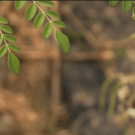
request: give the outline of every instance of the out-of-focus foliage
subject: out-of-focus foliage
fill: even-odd
[[[132,7],[132,4],[135,3],[133,0],[123,0],[122,3],[122,9],[125,13],[129,12]],[[109,0],[109,4],[112,6],[118,5],[116,4],[120,1],[119,0],[115,1],[111,0]],[[132,19],[135,20],[135,9],[134,7],[132,14]]]

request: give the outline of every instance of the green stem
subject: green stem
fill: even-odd
[[[52,22],[49,18],[45,12],[46,11],[43,11],[39,5],[38,6],[37,1],[33,1],[34,4],[39,8],[42,13],[44,13],[44,14],[49,22],[52,23],[54,29],[56,30],[56,29],[53,24]]]
[[[5,39],[1,30],[0,29],[0,33],[3,38],[4,41],[6,46],[7,46],[9,53],[10,51],[10,50],[8,45]]]
[[[120,87],[122,87],[122,84],[121,83],[117,83],[114,87],[111,93],[110,100],[110,102],[107,114],[109,115],[107,116],[112,116],[113,114],[116,102],[116,98],[117,92]]]
[[[101,89],[99,97],[99,108],[100,110],[104,110],[105,104],[105,96],[107,88],[116,77],[114,75],[112,78],[112,76],[108,78],[103,82],[103,83],[101,87]]]

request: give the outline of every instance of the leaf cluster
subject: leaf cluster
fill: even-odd
[[[0,49],[0,58],[5,55],[8,50],[8,65],[10,69],[14,74],[18,74],[20,66],[20,63],[16,56],[11,52],[11,50],[14,51],[18,51],[16,52],[20,51],[20,48],[17,46],[13,44],[10,44],[16,42],[16,38],[12,35],[9,34],[13,34],[13,32],[12,28],[6,25],[7,23],[8,25],[8,21],[5,18],[1,17],[0,18],[0,35],[1,33],[0,38],[0,45],[1,45],[3,41],[4,43],[4,44]],[[11,43],[6,43],[9,42]]]
[[[34,28],[38,28],[44,25],[45,20],[47,19],[48,21],[47,25],[46,23],[45,25],[42,32],[42,37],[46,39],[47,38],[50,36],[54,28],[55,34],[55,38],[61,49],[65,54],[68,54],[69,52],[70,44],[68,39],[67,36],[55,28],[57,27],[61,28],[65,28],[66,26],[64,22],[60,21],[60,17],[58,13],[52,10],[48,10],[44,11],[40,6],[40,5],[53,8],[55,5],[52,1],[48,0],[48,1],[41,0],[39,1],[35,1],[33,0],[31,4],[26,8],[25,13],[25,19],[28,21],[32,20],[34,17],[34,21],[33,24]],[[6,25],[8,22],[5,18],[1,17],[0,18],[0,39],[0,43],[1,45],[3,41],[5,44],[0,49],[0,57],[2,57],[8,50],[8,65],[10,69],[14,74],[18,74],[19,73],[20,63],[16,56],[10,51],[20,51],[19,47],[16,46],[16,45],[8,43],[6,42],[16,42],[16,38],[12,35],[11,35],[13,32],[12,28]],[[15,6],[16,9],[19,10],[22,8],[23,8],[27,1],[18,1],[18,0],[14,2]],[[37,10],[38,9],[42,12],[37,15],[36,16]],[[3,0],[3,2],[6,2],[8,0]],[[52,19],[49,18],[53,18],[53,22]],[[4,34],[2,33],[3,31],[4,33]]]
[[[28,6],[25,12],[25,17],[27,21],[29,21],[33,19],[35,16],[34,23],[33,22],[34,28],[38,28],[44,24],[46,18],[48,21],[48,22],[44,27],[43,31],[42,32],[42,37],[46,39],[47,38],[50,36],[54,28],[55,32],[55,36],[56,40],[59,45],[61,49],[65,54],[69,53],[69,50],[70,46],[69,41],[66,35],[56,29],[55,26],[62,28],[64,28],[66,27],[64,22],[60,21],[60,17],[57,12],[56,12],[52,10],[47,10],[45,11],[41,9],[40,5],[50,7],[55,7],[55,4],[51,1],[45,1],[41,0],[43,1],[33,1],[33,3]],[[25,5],[26,1],[15,1],[15,7],[18,11],[20,9]],[[38,8],[42,12],[40,13],[35,17],[36,13]],[[56,19],[57,20],[51,21],[49,17]]]

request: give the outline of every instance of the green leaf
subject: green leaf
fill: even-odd
[[[132,1],[130,0],[123,0],[122,4],[122,8],[124,12],[127,12],[131,9],[132,5]]]
[[[15,51],[19,52],[20,50],[21,49],[17,46],[12,44],[7,45],[9,46],[9,48],[13,50],[14,51]]]
[[[55,7],[55,4],[51,1],[38,1],[39,4],[44,6],[51,7]]]
[[[8,23],[7,19],[6,19],[2,17],[0,17],[0,23],[4,24],[8,24]]]
[[[31,4],[26,10],[25,13],[25,17],[27,21],[30,21],[35,15],[37,11],[37,6],[35,4]]]
[[[8,34],[4,34],[4,38],[10,42],[16,42],[16,38],[13,36]]]
[[[8,57],[8,65],[10,69],[14,74],[18,74],[19,73],[20,63],[16,56],[11,52],[9,52]]]
[[[20,9],[25,5],[26,1],[15,1],[15,7],[18,11]]]
[[[58,19],[61,18],[59,16],[55,11],[51,10],[46,10],[46,14],[51,17]]]
[[[110,6],[115,6],[119,1],[118,0],[116,1],[110,0],[109,2]]]
[[[57,42],[62,50],[65,54],[69,53],[69,50],[70,46],[69,41],[66,35],[57,30],[56,29],[55,37]]]
[[[51,34],[53,27],[52,23],[47,23],[47,24],[44,28],[42,34],[43,38],[48,38]]]
[[[63,21],[56,20],[52,22],[55,23],[53,24],[61,28],[65,28],[65,26],[66,28],[65,23],[61,22]]]
[[[5,45],[1,47],[0,50],[0,59],[7,51],[7,46]]]
[[[0,36],[0,44],[3,42],[3,38],[4,37]]]
[[[37,15],[34,21],[34,28],[38,28],[39,27],[43,24],[45,20],[45,16],[44,13],[41,13]]]
[[[11,34],[13,33],[12,27],[11,29],[9,26],[5,25],[0,25],[0,29],[5,32]]]

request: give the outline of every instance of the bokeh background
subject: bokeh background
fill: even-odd
[[[60,14],[61,20],[66,23],[66,28],[60,30],[68,36],[71,44],[70,51],[67,55],[63,54],[55,40],[54,31],[48,39],[42,39],[42,32],[43,28],[47,22],[47,19],[44,25],[36,30],[33,26],[33,21],[26,21],[24,16],[26,8],[33,2],[29,1],[21,10],[15,10],[14,3],[13,1],[8,1],[4,3],[0,1],[0,15],[8,19],[10,28],[11,26],[14,31],[14,35],[17,39],[16,45],[20,47],[21,51],[15,54],[20,60],[21,66],[19,74],[15,75],[8,69],[7,60],[7,54],[2,58],[0,60],[0,135],[135,135],[135,75],[135,42],[134,38],[135,28],[135,21],[132,20],[132,10],[128,13],[124,13],[122,10],[122,3],[120,2],[114,7],[109,6],[108,1],[53,1],[57,5],[53,9]],[[40,6],[45,10],[48,8]]]

